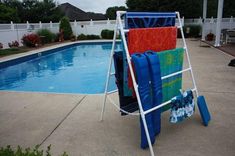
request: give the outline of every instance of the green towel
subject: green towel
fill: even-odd
[[[173,73],[179,71],[181,71],[183,66],[184,53],[184,49],[182,48],[175,48],[177,49],[163,51],[157,53],[159,57],[160,62],[161,76],[165,76]],[[164,79],[162,82],[163,99],[162,103],[163,102],[170,100],[173,97],[180,94],[180,90],[182,87],[182,74],[178,74],[178,75]],[[170,105],[168,105],[162,108],[162,113],[170,108]]]

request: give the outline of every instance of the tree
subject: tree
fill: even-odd
[[[71,26],[68,18],[67,17],[63,17],[60,22],[60,31],[63,31],[64,35],[64,39],[66,40],[70,39],[73,34]]]
[[[235,14],[235,1],[233,0],[224,0],[224,4],[223,15],[225,17],[229,17],[233,16],[234,18]]]
[[[202,17],[203,0],[126,0],[126,4],[128,8],[128,10],[133,11],[156,11],[161,12],[172,11],[179,11],[181,15],[185,17],[186,18],[195,18]],[[223,18],[224,17],[226,17],[235,16],[235,1],[233,0],[224,0]],[[207,9],[207,17],[217,17],[217,12],[218,0],[208,0]]]
[[[115,6],[113,7],[109,7],[106,11],[106,17],[110,19],[116,19],[116,11],[119,11],[117,10],[121,11],[125,11],[128,9],[124,6],[119,6],[121,7]]]
[[[38,3],[37,8],[36,8],[39,15],[39,20],[40,18],[42,22],[47,22],[54,21],[52,22],[57,21],[57,22],[65,15],[58,9],[60,8],[57,8],[55,3],[54,0],[45,0],[43,1]]]
[[[17,13],[16,9],[11,8],[7,6],[4,4],[0,3],[0,23],[10,23],[11,21],[15,22],[19,22],[20,20]]]
[[[126,3],[128,7],[129,10],[134,11],[148,11],[167,12],[172,11],[170,12],[178,11],[182,14],[181,15],[187,18],[192,18],[199,17],[201,13],[202,9],[202,6],[200,5],[202,2],[202,0],[196,0],[198,1],[192,0],[127,0]]]
[[[17,12],[20,19],[20,22],[27,22],[25,21],[34,22],[39,22],[37,21],[46,22],[50,22],[50,21],[54,22],[58,22],[64,15],[56,6],[56,4],[54,0],[45,0],[41,1],[37,0],[21,0],[23,1],[15,0],[3,0],[2,3],[11,8],[16,9]]]

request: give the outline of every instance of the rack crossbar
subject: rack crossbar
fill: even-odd
[[[117,92],[118,90],[117,89],[109,92],[107,92],[107,94],[111,94]]]
[[[130,32],[129,31],[129,29],[124,29],[123,31],[126,33]],[[175,26],[178,28],[180,28],[180,26]],[[119,27],[119,29],[120,29],[120,28]]]
[[[176,75],[180,74],[184,72],[190,71],[191,70],[190,66],[189,68],[176,72],[165,76],[161,77],[162,81],[164,79],[166,79],[170,77],[172,77]]]
[[[150,109],[146,111],[144,111],[144,115],[145,115],[160,108],[165,106],[171,103],[171,100],[169,100],[161,104]],[[196,88],[195,88],[191,90],[194,91],[192,92],[196,91]],[[174,98],[174,97],[173,96],[173,98]]]

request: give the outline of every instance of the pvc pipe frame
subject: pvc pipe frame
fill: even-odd
[[[137,85],[133,70],[131,63],[131,57],[130,57],[128,48],[126,40],[125,33],[129,31],[128,30],[124,30],[123,25],[121,19],[121,15],[126,13],[126,11],[117,11],[117,15],[115,28],[114,33],[113,42],[110,56],[109,67],[106,80],[105,91],[104,95],[103,104],[100,120],[102,121],[104,116],[105,107],[107,96],[107,95],[112,93],[116,91],[111,92],[107,92],[109,83],[110,76],[114,74],[112,72],[111,74],[112,61],[115,47],[116,41],[117,30],[119,29],[122,37],[125,51],[130,72],[134,87],[139,107],[140,115],[142,119],[147,139],[151,156],[154,156],[153,148],[150,139],[149,133],[146,122],[145,115],[166,105],[170,103],[172,101],[170,100],[165,102],[157,106],[145,111],[143,109],[138,90],[138,85]],[[184,72],[190,71],[190,73],[194,87],[193,87],[192,91],[195,91],[197,98],[198,96],[198,92],[192,69],[189,55],[188,50],[183,32],[182,25],[179,12],[175,12],[179,21],[179,26],[182,38],[187,59],[189,67],[180,71],[161,77],[164,79],[180,74]],[[131,115],[136,115],[132,113],[131,113],[127,113]],[[113,103],[113,101],[110,102]],[[121,110],[120,107],[119,110]]]

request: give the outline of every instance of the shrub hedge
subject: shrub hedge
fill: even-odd
[[[100,36],[98,35],[87,35],[81,34],[79,35],[78,35],[77,39],[80,40],[89,40],[100,39]]]
[[[40,36],[44,36],[43,40],[41,41],[44,43],[50,43],[54,41],[55,41],[56,35],[49,30],[47,29],[42,29],[40,30],[36,33]]]
[[[201,34],[201,26],[199,25],[184,25],[183,29],[185,37],[185,38],[192,37],[197,38],[201,36],[200,32]],[[181,29],[178,29],[178,37],[181,38],[181,34],[179,30]]]
[[[28,47],[37,47],[40,43],[40,39],[39,35],[32,33],[33,34],[28,34],[23,36],[22,39],[23,46],[24,45]]]
[[[104,40],[105,39],[113,39],[114,31],[112,30],[104,29],[103,31],[102,29],[101,36]]]

